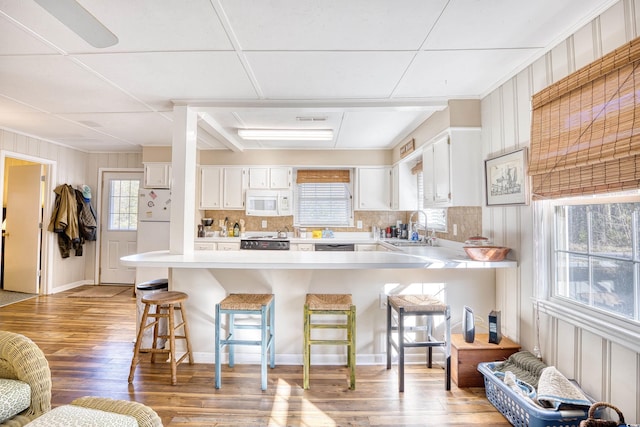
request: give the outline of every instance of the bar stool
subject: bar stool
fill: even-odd
[[[215,306],[215,388],[219,389],[221,385],[221,352],[224,345],[229,345],[229,367],[234,367],[234,345],[256,345],[261,347],[261,390],[267,390],[267,352],[271,369],[275,367],[275,347],[274,343],[275,329],[274,294],[230,294]],[[262,337],[258,340],[236,339],[234,334],[236,329],[259,329]],[[244,315],[260,315],[260,324],[235,324],[235,318],[237,314]],[[226,338],[222,338],[221,315],[228,314],[227,329],[228,333]]]
[[[355,359],[356,343],[356,308],[352,301],[352,296],[349,294],[307,294],[304,309],[304,337],[303,360],[303,389],[309,389],[309,384],[311,357],[311,345],[346,345],[348,350],[347,355],[347,365],[350,370],[350,389],[355,389],[356,385],[356,363]],[[346,330],[346,339],[311,339],[311,329],[342,329]],[[319,315],[346,315],[346,323],[312,323],[312,316]]]
[[[133,354],[128,382],[132,383],[136,366],[141,353],[151,353],[151,362],[155,364],[156,354],[168,354],[171,368],[171,385],[177,385],[177,366],[188,356],[189,364],[193,364],[193,359],[186,313],[184,303],[189,298],[186,293],[173,291],[152,293],[142,297],[141,301],[144,305],[144,311],[142,316]],[[144,331],[153,327],[153,339],[150,347],[142,347]],[[176,339],[185,339],[186,351],[180,358],[176,358]],[[168,326],[166,334],[159,333],[160,319],[167,319]],[[175,316],[176,310],[181,313],[181,322],[176,325]],[[167,340],[163,348],[158,348],[158,339]],[[176,335],[176,331],[182,327],[183,335]],[[147,322],[150,317],[153,321]],[[156,310],[151,310],[153,306]]]
[[[404,392],[404,370],[405,348],[414,347],[428,347],[428,367],[432,368],[432,353],[433,347],[440,347],[445,355],[445,390],[451,390],[451,343],[450,307],[441,301],[431,296],[425,295],[389,295],[387,299],[387,369],[391,369],[391,362],[392,346],[399,354],[398,366],[399,378],[399,391]],[[442,316],[445,324],[444,340],[436,340],[432,334],[434,316]],[[417,317],[422,316],[426,318],[427,326],[406,326],[405,321],[408,316]],[[405,334],[426,331],[425,341],[408,340]],[[397,343],[392,337],[394,331],[398,332]],[[393,323],[393,312],[397,313],[397,323]]]

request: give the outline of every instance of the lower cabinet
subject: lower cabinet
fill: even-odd
[[[520,345],[512,341],[505,337],[503,337],[499,344],[488,343],[488,334],[476,334],[475,339],[473,343],[467,343],[461,334],[451,334],[451,364],[452,380],[456,383],[458,387],[484,387],[484,377],[477,369],[478,363],[485,362],[504,361],[512,354],[520,351]]]
[[[290,250],[293,251],[314,251],[314,244],[308,243],[293,243],[291,244],[290,245]]]
[[[240,242],[218,242],[217,245],[217,250],[220,251],[233,251],[240,250]]]
[[[195,242],[194,246],[194,250],[199,251],[212,250],[216,250],[216,243],[214,242]]]

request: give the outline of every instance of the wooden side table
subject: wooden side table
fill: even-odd
[[[470,343],[465,342],[462,334],[451,334],[451,358],[452,380],[456,383],[458,387],[484,387],[484,379],[482,374],[476,370],[478,363],[483,362],[502,361],[508,358],[512,354],[520,351],[520,345],[512,341],[505,337],[503,337],[499,344],[488,343],[488,334],[476,334],[474,342]]]

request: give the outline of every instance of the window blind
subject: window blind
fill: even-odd
[[[528,173],[532,178],[532,194],[534,199],[553,198],[611,192],[640,187],[640,97],[640,53],[640,37],[627,44],[534,95],[532,101],[533,112]]]
[[[348,185],[344,183],[332,183],[308,183],[298,184],[297,189],[297,223],[302,226],[349,226],[351,222],[351,203],[352,201]]]
[[[314,169],[308,170],[298,170],[296,176],[296,183],[300,184],[305,183],[350,183],[350,170],[346,169],[342,170]]]

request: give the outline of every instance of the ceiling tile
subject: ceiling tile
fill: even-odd
[[[313,98],[324,99],[336,98],[353,99],[373,99],[388,98],[415,54],[411,52],[249,52],[247,57],[266,99],[309,99]]]
[[[89,126],[98,132],[107,132],[112,136],[136,145],[170,145],[172,141],[172,135],[173,123],[171,119],[172,113],[135,112],[137,113],[105,113],[83,114],[66,114],[60,116],[66,119],[82,123],[91,123],[98,126]]]
[[[379,149],[388,148],[392,140],[396,143],[398,143],[433,113],[424,112],[351,112],[345,113],[344,120],[338,137],[337,148],[354,148],[361,149],[370,148]]]
[[[256,94],[236,54],[227,52],[156,52],[150,53],[79,55],[78,59],[121,88],[156,108],[163,109],[173,109],[171,100],[180,99],[200,100],[233,98],[248,99],[256,99]]]
[[[533,54],[536,50],[518,49],[506,49],[502,50],[448,51],[433,51],[421,52],[413,63],[393,95],[397,97],[428,96],[455,97],[479,97],[500,79],[503,74],[501,70],[509,69],[514,70]]]
[[[144,106],[68,58],[60,56],[15,56],[10,58],[4,57],[0,64],[0,94],[11,98],[20,100],[34,107],[53,113],[64,112],[109,111],[140,111]]]
[[[570,28],[576,30],[585,17],[592,15],[589,11],[600,9],[604,3],[600,0],[547,0],[525,1],[503,0],[451,0],[426,42],[423,49],[475,49],[498,48],[542,48],[547,46]]]
[[[399,4],[394,2],[375,0],[366,0],[285,1],[226,0],[221,3],[242,49],[250,51],[259,50],[414,50],[419,48],[447,1],[443,0],[406,0]]]

